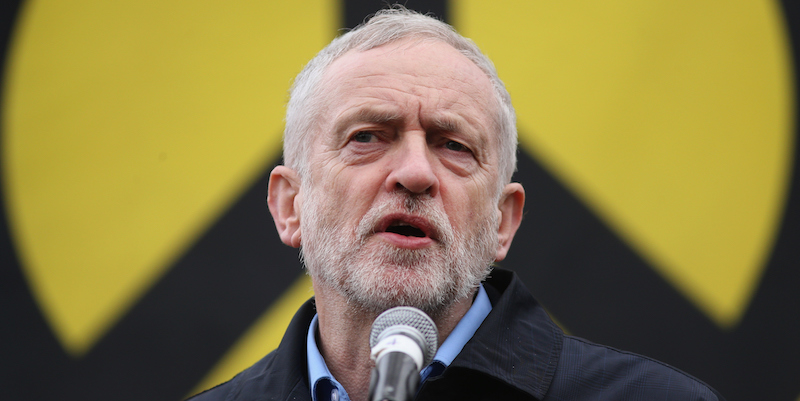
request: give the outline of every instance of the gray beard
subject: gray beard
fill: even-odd
[[[470,296],[490,272],[498,244],[496,214],[489,210],[482,216],[474,216],[476,231],[456,234],[443,210],[428,196],[399,193],[383,203],[373,206],[361,220],[357,227],[349,229],[336,219],[336,207],[328,196],[319,196],[313,189],[303,188],[307,196],[303,201],[301,225],[302,238],[301,257],[308,272],[315,281],[323,283],[340,292],[354,311],[376,315],[389,308],[402,305],[419,308],[435,319],[446,312],[456,301]],[[426,249],[401,249],[381,241],[369,241],[381,218],[389,213],[403,211],[421,216],[429,220],[439,233],[438,243]]]

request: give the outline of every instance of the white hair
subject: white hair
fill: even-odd
[[[297,171],[302,179],[307,176],[311,139],[309,135],[318,130],[319,119],[325,97],[319,90],[326,70],[337,59],[350,50],[365,51],[406,38],[428,38],[441,41],[448,44],[460,52],[479,67],[491,81],[498,106],[497,114],[494,119],[497,132],[499,174],[498,191],[509,181],[516,168],[517,136],[515,112],[510,97],[491,60],[483,54],[473,41],[460,35],[449,25],[432,17],[408,10],[401,6],[382,10],[366,22],[335,39],[315,56],[296,77],[291,89],[286,115],[284,138],[284,164]]]

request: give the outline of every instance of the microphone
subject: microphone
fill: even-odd
[[[438,347],[438,331],[436,325],[428,315],[416,308],[405,306],[399,306],[387,310],[378,316],[372,326],[370,338],[371,356],[376,365],[372,372],[370,383],[370,401],[411,401],[415,395],[420,379],[419,373],[423,368],[431,363]]]

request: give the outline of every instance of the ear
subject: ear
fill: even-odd
[[[267,202],[279,235],[283,243],[296,248],[300,247],[301,240],[300,219],[301,202],[300,189],[300,181],[296,172],[288,167],[280,165],[274,168],[270,175],[268,190]]]
[[[495,261],[500,261],[505,259],[515,234],[520,225],[523,214],[525,195],[524,189],[520,183],[511,183],[506,185],[501,196],[498,206],[500,217],[498,231],[498,246]]]

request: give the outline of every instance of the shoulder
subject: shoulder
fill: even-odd
[[[239,399],[238,397],[246,385],[254,380],[270,371],[270,367],[273,362],[275,351],[267,355],[255,364],[241,372],[228,381],[211,388],[191,397],[186,401],[222,401]]]
[[[722,396],[703,382],[684,372],[665,363],[637,354],[601,345],[576,337],[564,336],[562,349],[555,375],[550,390],[551,399],[582,399],[591,395],[594,400],[599,394],[601,399],[618,400],[647,400],[651,399],[674,400],[725,400]]]

